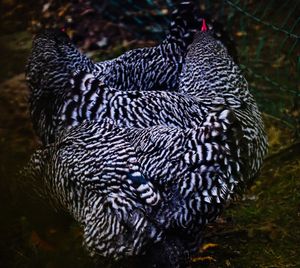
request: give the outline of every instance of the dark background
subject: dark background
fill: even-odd
[[[80,49],[97,61],[114,57],[132,48],[154,45],[161,40],[168,23],[168,15],[175,1],[94,1],[36,1],[2,0],[0,7],[0,200],[0,267],[94,267],[81,246],[81,229],[72,220],[62,213],[58,213],[36,198],[18,173],[31,154],[39,145],[31,127],[27,107],[28,90],[24,78],[24,70],[33,35],[40,29],[48,27],[64,28]],[[239,63],[247,78],[252,92],[255,96],[262,111],[269,138],[270,150],[261,174],[243,197],[231,204],[217,223],[208,227],[206,243],[217,243],[218,247],[200,252],[194,259],[194,267],[260,267],[300,267],[300,251],[299,247],[300,235],[300,147],[299,143],[300,49],[300,2],[296,0],[281,1],[277,0],[253,0],[211,1],[207,0],[199,2],[199,6],[207,11],[224,24],[235,41],[239,56]],[[199,260],[199,256],[208,258]]]

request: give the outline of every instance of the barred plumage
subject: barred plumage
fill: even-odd
[[[146,216],[146,210],[158,204],[160,200],[160,195],[149,180],[144,178],[139,165],[136,152],[126,138],[126,132],[108,122],[102,124],[84,124],[61,135],[55,144],[48,145],[45,149],[36,152],[31,161],[29,172],[34,184],[42,184],[46,187],[40,187],[41,194],[49,197],[51,202],[57,207],[62,207],[74,216],[84,227],[84,241],[90,252],[117,258],[128,255],[134,255],[140,253],[145,239],[147,243],[158,241],[162,232]]]
[[[115,59],[102,62],[96,64],[94,73],[95,77],[99,75],[105,84],[118,90],[162,90],[177,90],[179,81],[177,76],[181,70],[187,47],[191,42],[193,35],[200,26],[201,19],[194,11],[194,4],[190,1],[187,1],[178,3],[177,9],[173,11],[169,28],[169,32],[164,41],[155,47],[138,48],[127,52]]]
[[[219,213],[238,183],[240,164],[237,160],[239,156],[239,138],[232,134],[239,132],[232,114],[228,109],[214,112],[198,128],[184,130],[161,126],[140,129],[136,128],[120,128],[109,122],[99,123],[84,123],[60,135],[56,142],[33,156],[28,168],[28,174],[33,180],[34,185],[46,185],[39,189],[42,195],[50,197],[52,203],[67,210],[84,226],[84,242],[91,254],[98,254],[115,258],[140,254],[155,243],[161,242],[172,246],[174,233],[178,231],[181,237],[185,233],[185,238],[178,241],[174,250],[181,245],[188,252],[195,250],[201,239],[200,232],[205,223],[213,220]],[[175,267],[181,263],[183,252],[170,258],[162,249],[160,257]],[[156,263],[161,262],[157,258]]]
[[[204,103],[218,102],[223,105],[229,107],[233,110],[243,129],[243,148],[245,156],[244,164],[247,164],[247,169],[248,174],[245,179],[251,179],[255,176],[267,151],[267,142],[262,119],[256,103],[248,88],[248,84],[241,72],[239,68],[228,54],[226,47],[219,41],[212,37],[209,31],[199,32],[195,35],[194,40],[190,47],[185,59],[183,70],[180,75],[180,90],[185,92],[190,95],[201,99]]]
[[[32,178],[35,185],[40,185],[39,191],[50,197],[51,201],[71,213],[84,227],[84,241],[91,254],[117,258],[145,254],[153,256],[152,263],[162,267],[178,267],[186,263],[188,254],[193,253],[200,244],[205,224],[212,221],[220,214],[228,200],[251,179],[256,175],[266,152],[266,140],[261,117],[246,81],[224,45],[213,37],[213,32],[204,28],[196,32],[192,43],[187,47],[185,42],[175,42],[182,51],[169,49],[167,59],[174,58],[171,62],[161,59],[162,49],[157,47],[128,53],[117,59],[95,65],[75,50],[68,39],[60,33],[48,31],[36,38],[27,73],[32,92],[31,101],[32,116],[37,132],[46,144],[55,140],[33,156],[27,168],[27,174]],[[140,62],[129,55],[139,55]]]
[[[75,75],[81,72],[92,74],[100,80],[105,83],[106,87],[111,87],[118,90],[135,90],[139,91],[154,90],[176,90],[178,87],[178,78],[187,46],[191,43],[193,34],[196,30],[199,23],[199,19],[193,12],[194,5],[190,2],[182,2],[174,12],[170,27],[169,33],[164,41],[156,47],[137,49],[127,52],[123,55],[113,60],[103,62],[96,64],[79,52],[64,33],[53,30],[47,30],[36,36],[33,45],[33,50],[28,61],[26,75],[28,83],[31,89],[30,103],[31,109],[31,115],[34,125],[35,130],[45,144],[54,141],[57,129],[61,123],[60,117],[61,107],[65,104],[68,93],[72,95],[70,83],[70,78]]]

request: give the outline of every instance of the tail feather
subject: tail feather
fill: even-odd
[[[201,22],[201,18],[196,15],[195,9],[195,5],[193,1],[183,1],[178,4],[176,9],[172,12],[171,19],[169,28],[169,32],[164,42],[165,43],[175,43],[183,49],[187,49],[185,48],[191,43],[193,35],[197,29],[200,29]]]
[[[33,48],[26,67],[26,74],[27,80],[30,86],[35,89],[46,90],[57,90],[63,87],[68,82],[70,75],[78,70],[92,71],[93,67],[92,61],[78,51],[76,47],[71,42],[68,36],[62,31],[53,29],[49,29],[37,34],[33,42]],[[66,76],[68,79],[64,79]]]
[[[26,76],[27,82],[31,90],[31,94],[29,99],[32,122],[37,133],[45,144],[52,142],[54,134],[59,123],[59,110],[67,94],[71,89],[70,78],[73,73],[80,70],[91,71],[93,67],[92,61],[79,52],[71,42],[66,34],[58,30],[46,30],[41,33],[37,34],[33,42],[33,48],[26,67]]]

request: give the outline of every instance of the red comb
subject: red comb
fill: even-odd
[[[208,30],[205,19],[202,20],[202,24],[201,31],[203,32]]]

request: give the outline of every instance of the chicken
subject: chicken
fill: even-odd
[[[239,127],[231,111],[221,109],[211,113],[199,128],[183,130],[162,126],[146,128],[121,128],[106,120],[102,123],[87,122],[61,133],[57,141],[34,154],[27,168],[27,174],[31,179],[33,186],[41,196],[50,198],[52,204],[67,211],[84,227],[84,243],[91,255],[98,255],[115,259],[146,254],[147,264],[154,264],[158,267],[184,267],[188,262],[187,257],[195,251],[201,242],[203,227],[221,212],[225,203],[235,191],[239,181],[242,165],[240,159],[239,140],[241,136]]]
[[[173,20],[170,24],[170,31],[165,40],[158,47],[138,49],[130,51],[115,60],[107,61],[96,64],[79,52],[72,44],[67,36],[62,32],[54,30],[47,30],[36,36],[31,54],[27,64],[26,77],[31,91],[30,102],[31,116],[36,132],[44,144],[54,141],[55,137],[55,133],[61,124],[61,110],[71,95],[78,95],[74,91],[81,89],[75,85],[75,89],[72,90],[71,80],[72,76],[76,76],[72,81],[76,81],[80,82],[78,74],[81,73],[91,74],[96,78],[105,83],[105,87],[112,87],[113,89],[125,91],[127,90],[144,91],[151,90],[160,91],[167,90],[174,91],[178,85],[178,79],[182,64],[182,59],[186,50],[187,46],[191,41],[192,34],[195,30],[196,16],[191,16],[193,10],[193,6],[191,2],[183,2],[173,14]]]
[[[49,197],[53,204],[66,210],[84,227],[84,243],[91,254],[117,259],[146,254],[147,264],[159,267],[183,267],[187,265],[189,255],[194,253],[201,242],[205,225],[219,216],[227,202],[240,190],[244,189],[247,182],[255,177],[261,165],[267,146],[262,120],[256,104],[248,89],[247,83],[225,47],[206,26],[204,19],[202,26],[193,36],[193,40],[179,61],[181,67],[174,71],[173,84],[166,80],[170,87],[155,83],[149,87],[141,77],[153,77],[152,67],[141,69],[141,76],[133,69],[129,68],[129,81],[122,71],[111,72],[110,76],[77,51],[64,33],[48,31],[37,36],[27,70],[29,84],[32,90],[31,101],[32,116],[37,132],[47,146],[35,153],[26,169],[26,173],[41,196]],[[117,59],[113,66],[126,70],[128,62],[123,60],[120,66]],[[161,73],[155,73],[153,80],[161,78]],[[144,66],[138,62],[132,66]],[[157,47],[148,50],[156,51]],[[158,60],[157,66],[162,66]]]

